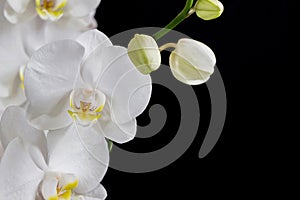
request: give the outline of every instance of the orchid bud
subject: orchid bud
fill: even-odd
[[[142,74],[148,74],[158,69],[161,63],[161,57],[159,48],[156,42],[151,36],[140,34],[136,34],[133,39],[129,42],[128,47],[128,55],[132,62]]]
[[[216,61],[215,56],[213,52],[209,47],[202,43],[191,39],[184,38],[179,40],[175,49],[171,54],[169,60],[170,67],[173,74],[175,78],[184,83],[190,85],[194,85],[201,84],[205,82],[209,79],[211,74],[214,72],[214,68]]]
[[[198,0],[195,5],[195,8],[197,16],[205,20],[211,20],[219,17],[222,13],[224,9],[223,5],[220,1],[216,0]]]

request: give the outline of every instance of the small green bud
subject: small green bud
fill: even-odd
[[[129,57],[132,62],[142,74],[148,74],[158,69],[161,63],[161,56],[159,48],[156,42],[151,36],[140,34],[136,34],[133,39],[129,42],[128,47],[128,53]]]
[[[211,20],[219,17],[222,13],[224,9],[223,5],[220,1],[216,0],[198,0],[195,5],[195,8],[197,16],[205,20]]]

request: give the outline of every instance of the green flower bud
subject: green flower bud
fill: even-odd
[[[169,60],[170,67],[173,74],[175,78],[184,83],[190,85],[196,85],[201,84],[205,82],[209,79],[211,74],[214,72],[214,68],[216,61],[215,56],[213,52],[209,47],[202,43],[191,39],[184,38],[179,40],[175,49],[171,54]]]
[[[195,5],[195,8],[197,16],[205,20],[209,20],[217,18],[221,15],[224,9],[223,5],[220,1],[216,0],[198,0]]]
[[[140,34],[136,34],[133,39],[129,42],[128,47],[128,55],[132,62],[142,74],[148,74],[158,69],[161,63],[161,56],[159,48],[156,42],[151,36]]]

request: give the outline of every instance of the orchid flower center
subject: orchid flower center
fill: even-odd
[[[44,20],[47,20],[56,21],[62,17],[64,13],[64,9],[67,3],[67,0],[35,0],[36,4],[36,11],[40,17]]]
[[[26,66],[24,65],[22,65],[19,70],[19,78],[21,82],[20,85],[20,86],[24,91],[25,86],[24,88],[24,74]]]
[[[71,174],[67,174],[51,172],[47,172],[44,177],[43,181],[41,182],[40,195],[39,193],[36,195],[44,197],[43,198],[43,199],[48,200],[71,200],[73,195],[72,193],[73,189],[77,187],[79,182],[75,175]]]
[[[70,106],[72,110],[68,111],[71,116],[73,119],[78,121],[81,125],[86,126],[90,125],[92,121],[93,122],[99,119],[101,116],[100,112],[102,111],[105,104],[106,98],[104,94],[98,90],[95,89],[93,90],[81,88],[73,90],[70,96]]]

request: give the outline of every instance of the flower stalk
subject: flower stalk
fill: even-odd
[[[185,19],[191,15],[190,12],[191,9],[193,5],[194,0],[187,0],[185,6],[181,12],[167,25],[156,33],[152,35],[155,40],[158,40],[168,33],[178,25]]]

